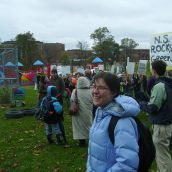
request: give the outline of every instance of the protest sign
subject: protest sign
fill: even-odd
[[[113,66],[112,64],[110,72],[114,74],[115,68],[114,64]]]
[[[99,64],[98,67],[100,71],[104,71],[104,65],[103,64]]]
[[[166,62],[167,66],[172,66],[172,32],[170,33],[166,33],[156,34],[152,36],[151,41],[150,56],[150,60],[151,62],[155,60],[164,60],[162,61]]]
[[[62,66],[57,66],[57,71],[59,75],[61,74],[62,76]]]
[[[84,74],[84,68],[82,67],[77,67],[77,72]]]
[[[65,76],[70,73],[70,66],[62,66],[62,76]]]
[[[147,67],[147,63],[139,62],[138,70],[137,73],[140,74],[146,74]]]
[[[128,74],[133,74],[134,73],[135,63],[133,62],[128,62],[126,68]]]
[[[116,72],[117,74],[122,73],[122,65],[118,65],[117,68]]]

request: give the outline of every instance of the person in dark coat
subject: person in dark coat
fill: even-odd
[[[57,90],[56,98],[57,98],[62,106],[63,106],[63,96],[65,88],[65,85],[63,79],[58,75],[57,71],[58,70],[54,68],[51,72],[50,85],[55,86],[56,86]],[[64,120],[63,111],[62,109],[62,118],[63,120],[59,122],[60,127],[62,132],[62,134],[64,138],[65,142],[67,142],[65,132],[63,121]]]
[[[44,96],[45,97],[47,94],[47,83],[45,79],[45,77],[43,74],[40,78],[40,80],[38,90],[38,105],[39,107],[41,103]]]

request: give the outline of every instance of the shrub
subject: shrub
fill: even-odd
[[[0,90],[0,104],[6,104],[10,103],[11,96],[10,95],[11,92],[9,87],[1,87]]]

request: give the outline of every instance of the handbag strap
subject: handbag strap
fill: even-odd
[[[75,98],[78,99],[77,93],[77,89],[75,89]]]

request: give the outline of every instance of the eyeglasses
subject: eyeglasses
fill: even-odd
[[[93,85],[92,89],[95,90],[97,89],[97,91],[109,90],[109,88],[104,86],[99,86]]]

